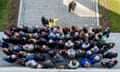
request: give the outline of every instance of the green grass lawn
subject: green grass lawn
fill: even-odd
[[[11,0],[0,0],[0,31],[3,31],[7,26],[9,22],[8,23],[9,15],[9,7]]]
[[[120,32],[120,0],[107,0],[108,6],[108,16],[105,17],[110,19],[110,25],[112,29],[113,32]],[[104,0],[99,0],[99,4],[102,6],[103,6],[103,4]],[[100,11],[101,9],[102,7],[100,7]]]
[[[109,13],[109,16],[111,21],[111,26],[112,26],[112,29],[114,32],[120,32],[120,0],[108,0],[109,8],[111,10]],[[111,11],[112,11],[112,12]]]

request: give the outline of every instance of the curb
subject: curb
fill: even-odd
[[[22,4],[23,6],[23,0],[20,0],[19,9],[18,19],[17,26],[20,25],[21,18],[22,12],[22,6],[23,8]]]
[[[96,18],[97,20],[96,21],[98,27],[100,23],[99,18],[99,9],[98,0],[96,0]]]
[[[2,38],[4,34],[4,32],[0,32],[0,41],[2,41]]]

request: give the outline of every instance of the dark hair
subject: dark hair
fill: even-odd
[[[100,34],[98,34],[98,38],[101,39],[102,37],[102,35]]]
[[[74,33],[76,30],[77,30],[75,26],[72,26],[71,29]]]
[[[48,21],[52,22],[55,20],[51,19]]]
[[[116,45],[115,44],[114,42],[110,43],[109,42],[110,48],[112,48]]]
[[[72,60],[72,65],[76,65],[76,61],[74,60]]]
[[[87,27],[83,27],[83,31],[86,33],[88,33],[88,28]]]
[[[115,59],[114,64],[117,64],[119,62],[116,60]]]
[[[43,15],[41,18],[42,20],[46,20],[46,19]]]
[[[68,27],[64,27],[63,29],[63,33],[66,34],[69,32],[70,32],[70,28]]]

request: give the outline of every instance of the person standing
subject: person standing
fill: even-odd
[[[42,16],[41,19],[41,21],[44,27],[45,26],[46,27],[48,25],[49,21],[46,17]]]
[[[69,12],[74,11],[76,6],[76,2],[75,1],[71,1],[69,4]]]
[[[58,23],[59,18],[54,18],[56,19],[50,19],[48,23],[47,27],[52,28],[57,26],[57,21]]]

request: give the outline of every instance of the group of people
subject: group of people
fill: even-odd
[[[46,27],[53,27],[57,26],[57,22],[59,19],[58,18],[52,19],[53,18],[48,19],[44,16],[42,16],[41,19],[42,25]]]
[[[114,42],[109,42],[108,44],[107,40],[111,31],[112,30],[108,27],[104,29],[100,26],[95,28],[89,28],[88,26],[82,27],[84,28],[79,28],[75,26],[67,27],[56,26],[52,27],[47,26],[40,28],[42,27],[37,26],[37,25],[33,27],[31,26],[26,26],[22,25],[17,27],[12,27],[4,32],[3,41],[1,47],[2,45],[2,50],[6,56],[5,60],[11,63],[21,64],[19,65],[35,68],[53,68],[72,69],[76,69],[80,67],[91,67],[95,65],[96,64],[98,64],[104,67],[110,68],[114,67],[117,63],[116,56],[117,58],[118,54],[115,50],[111,49],[114,48],[115,44]]]

